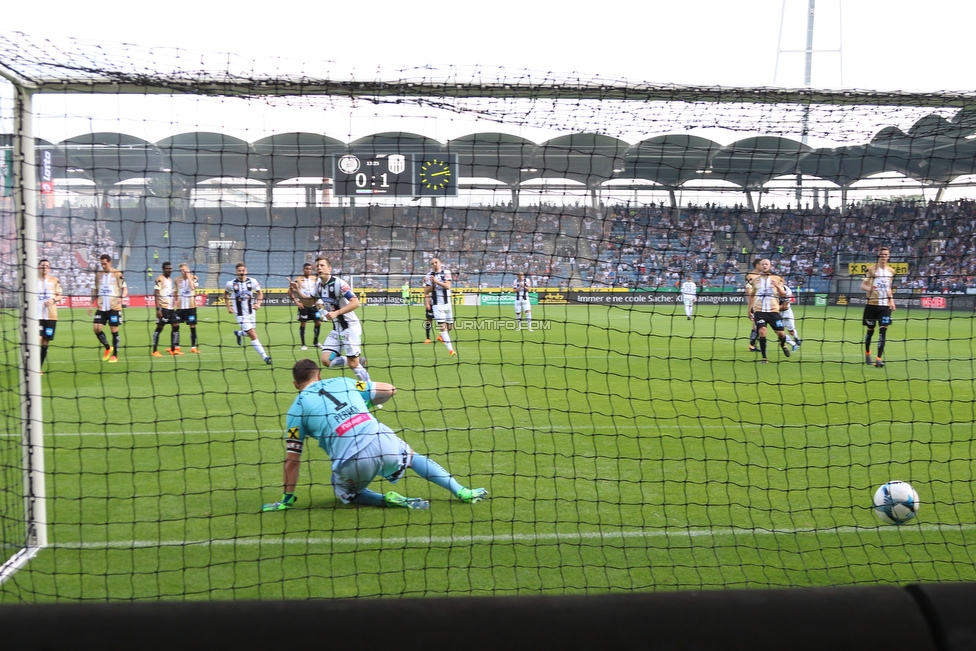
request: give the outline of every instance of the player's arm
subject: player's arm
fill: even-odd
[[[231,293],[229,289],[225,288],[224,293],[224,300],[228,313],[233,315],[234,311],[232,305],[232,300]]]
[[[873,289],[873,273],[874,269],[873,266],[867,269],[865,276],[861,283],[861,287],[862,291],[868,292],[869,296]]]
[[[895,311],[896,309],[894,290],[893,283],[894,279],[892,276],[892,281],[889,285],[888,291],[888,295],[889,301],[888,299],[889,306],[892,311]]]
[[[52,305],[56,304],[62,299],[63,295],[62,287],[58,278],[55,278],[53,283],[54,287],[54,290],[51,301],[52,301]]]
[[[347,301],[346,305],[339,308],[326,314],[327,320],[332,320],[339,316],[353,311],[360,306],[360,302],[358,298],[352,290],[347,284],[343,283],[344,294],[343,295]]]
[[[747,309],[750,320],[753,318],[753,313],[755,302],[755,289],[752,283],[751,279],[747,281],[746,289],[747,305]]]
[[[88,315],[91,316],[93,311],[94,307],[97,306],[99,281],[99,273],[96,272],[91,294],[91,306],[88,310]]]
[[[381,382],[370,382],[356,381],[355,385],[356,389],[367,403],[367,405],[380,405],[390,400],[396,394],[396,389],[392,384]]]
[[[161,315],[161,282],[162,276],[158,276],[155,281],[154,293],[156,310],[158,319]]]
[[[432,276],[431,279],[433,283],[445,289],[451,289],[451,278],[446,278],[442,281],[437,279],[436,276]]]
[[[124,277],[120,274],[118,278],[118,282],[120,290],[120,298],[125,299],[129,297],[129,293],[127,284],[124,279]]]
[[[299,476],[301,458],[304,442],[304,438],[300,425],[300,418],[289,417],[286,438],[286,451],[283,469],[283,495],[279,501],[262,505],[262,512],[286,510],[294,505],[297,500],[294,494]]]
[[[300,301],[296,295],[298,291],[297,282],[299,281],[291,281],[289,278],[289,286],[287,294],[290,299],[297,305],[301,307],[302,305]]]

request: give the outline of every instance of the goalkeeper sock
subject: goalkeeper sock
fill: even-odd
[[[879,334],[878,343],[877,358],[879,359],[883,357],[886,340],[886,332],[887,328],[881,328]]]
[[[365,489],[349,502],[352,504],[368,506],[385,506],[384,496],[369,489]]]
[[[106,336],[104,332],[95,333],[97,338],[105,349],[108,350],[110,346]]]
[[[763,358],[766,358],[767,354],[767,337],[759,337],[758,339],[760,346],[760,350]]]
[[[255,339],[251,342],[253,347],[256,351],[263,359],[267,356],[264,348],[258,339]]]
[[[436,462],[425,456],[421,455],[415,453],[412,462],[411,467],[417,474],[438,486],[450,491],[452,495],[456,495],[458,491],[463,488],[445,469]]]
[[[306,346],[306,328],[304,327],[300,327],[300,336],[301,344],[302,346]]]

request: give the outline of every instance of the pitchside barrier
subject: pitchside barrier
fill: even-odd
[[[682,303],[682,294],[669,290],[636,289],[582,290],[571,289],[532,292],[529,296],[531,305],[598,305],[631,306],[675,305]],[[898,294],[896,300],[898,309],[923,309],[937,312],[946,311],[973,312],[976,308],[976,294]],[[510,306],[514,304],[514,294],[496,289],[459,289],[453,298],[456,305],[492,306]],[[866,297],[840,293],[796,293],[793,304],[822,307],[831,306],[864,308]],[[356,292],[362,303],[368,306],[421,305],[420,293],[406,301],[399,291],[376,290],[369,289]],[[696,297],[699,305],[745,305],[747,301],[744,292],[703,292]],[[221,290],[201,290],[196,297],[197,307],[224,306],[224,296]],[[263,306],[293,306],[294,302],[288,297],[286,290],[266,290],[263,300]],[[59,308],[91,308],[91,299],[87,296],[66,296],[57,303]],[[155,298],[151,295],[131,295],[125,305],[130,308],[155,308]]]

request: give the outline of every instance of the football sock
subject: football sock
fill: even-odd
[[[867,351],[867,354],[870,354],[871,343],[873,335],[873,329],[868,329],[865,340],[865,351]]]
[[[97,338],[106,350],[110,347],[106,336],[104,332],[100,332],[96,334]]]
[[[445,345],[449,351],[454,349],[453,348],[449,334],[448,330],[442,330],[441,333],[441,337]]]
[[[263,358],[267,357],[267,355],[264,348],[258,339],[255,339],[251,341],[253,347],[259,355]]]
[[[879,334],[878,343],[877,358],[882,358],[884,353],[884,349],[886,341],[886,328],[881,328]]]
[[[795,341],[791,336],[787,335],[785,339],[786,343],[791,346],[796,345]]]
[[[191,346],[193,347],[197,347],[197,335],[195,326],[191,326],[190,328],[191,340]]]
[[[760,346],[760,350],[763,358],[765,358],[767,354],[767,337],[759,337],[758,339]]]
[[[159,337],[162,331],[162,327],[158,327],[152,334],[152,349],[154,352],[157,350]]]
[[[306,344],[306,336],[305,327],[300,327],[300,337],[301,343],[304,347]]]
[[[456,481],[445,469],[436,462],[422,455],[414,454],[411,467],[417,474],[438,486],[449,490],[452,494],[456,494],[463,486]]]
[[[425,339],[430,339],[431,328],[431,324],[429,321],[425,321],[424,324],[425,331],[426,335]]]
[[[113,354],[117,355],[119,351],[120,336],[118,332],[112,332],[112,346],[114,350]]]
[[[754,346],[756,341],[758,337],[758,330],[754,328],[751,332],[750,335],[750,345]]]
[[[329,368],[338,368],[346,365],[346,358],[342,356],[339,356],[334,353],[330,353],[330,357]]]
[[[354,499],[350,500],[351,504],[370,506],[385,506],[384,496],[369,489],[363,489]]]
[[[42,346],[41,349],[41,364],[43,364],[46,359],[48,351],[48,347],[46,346]]]
[[[171,345],[174,350],[180,347],[180,332],[178,327],[173,327],[171,333]]]
[[[367,371],[361,363],[352,369],[354,373],[358,379],[364,382],[370,382],[370,377]]]
[[[527,326],[530,330],[531,328],[532,320],[531,313],[528,313],[526,317]]]
[[[315,324],[313,331],[313,345],[317,345],[320,333],[321,325]],[[304,345],[304,338],[303,343]]]

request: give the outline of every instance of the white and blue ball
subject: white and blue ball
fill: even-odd
[[[901,525],[914,518],[917,514],[920,502],[918,494],[909,483],[895,480],[886,483],[879,487],[874,496],[874,510],[879,519],[886,524],[892,524]]]

